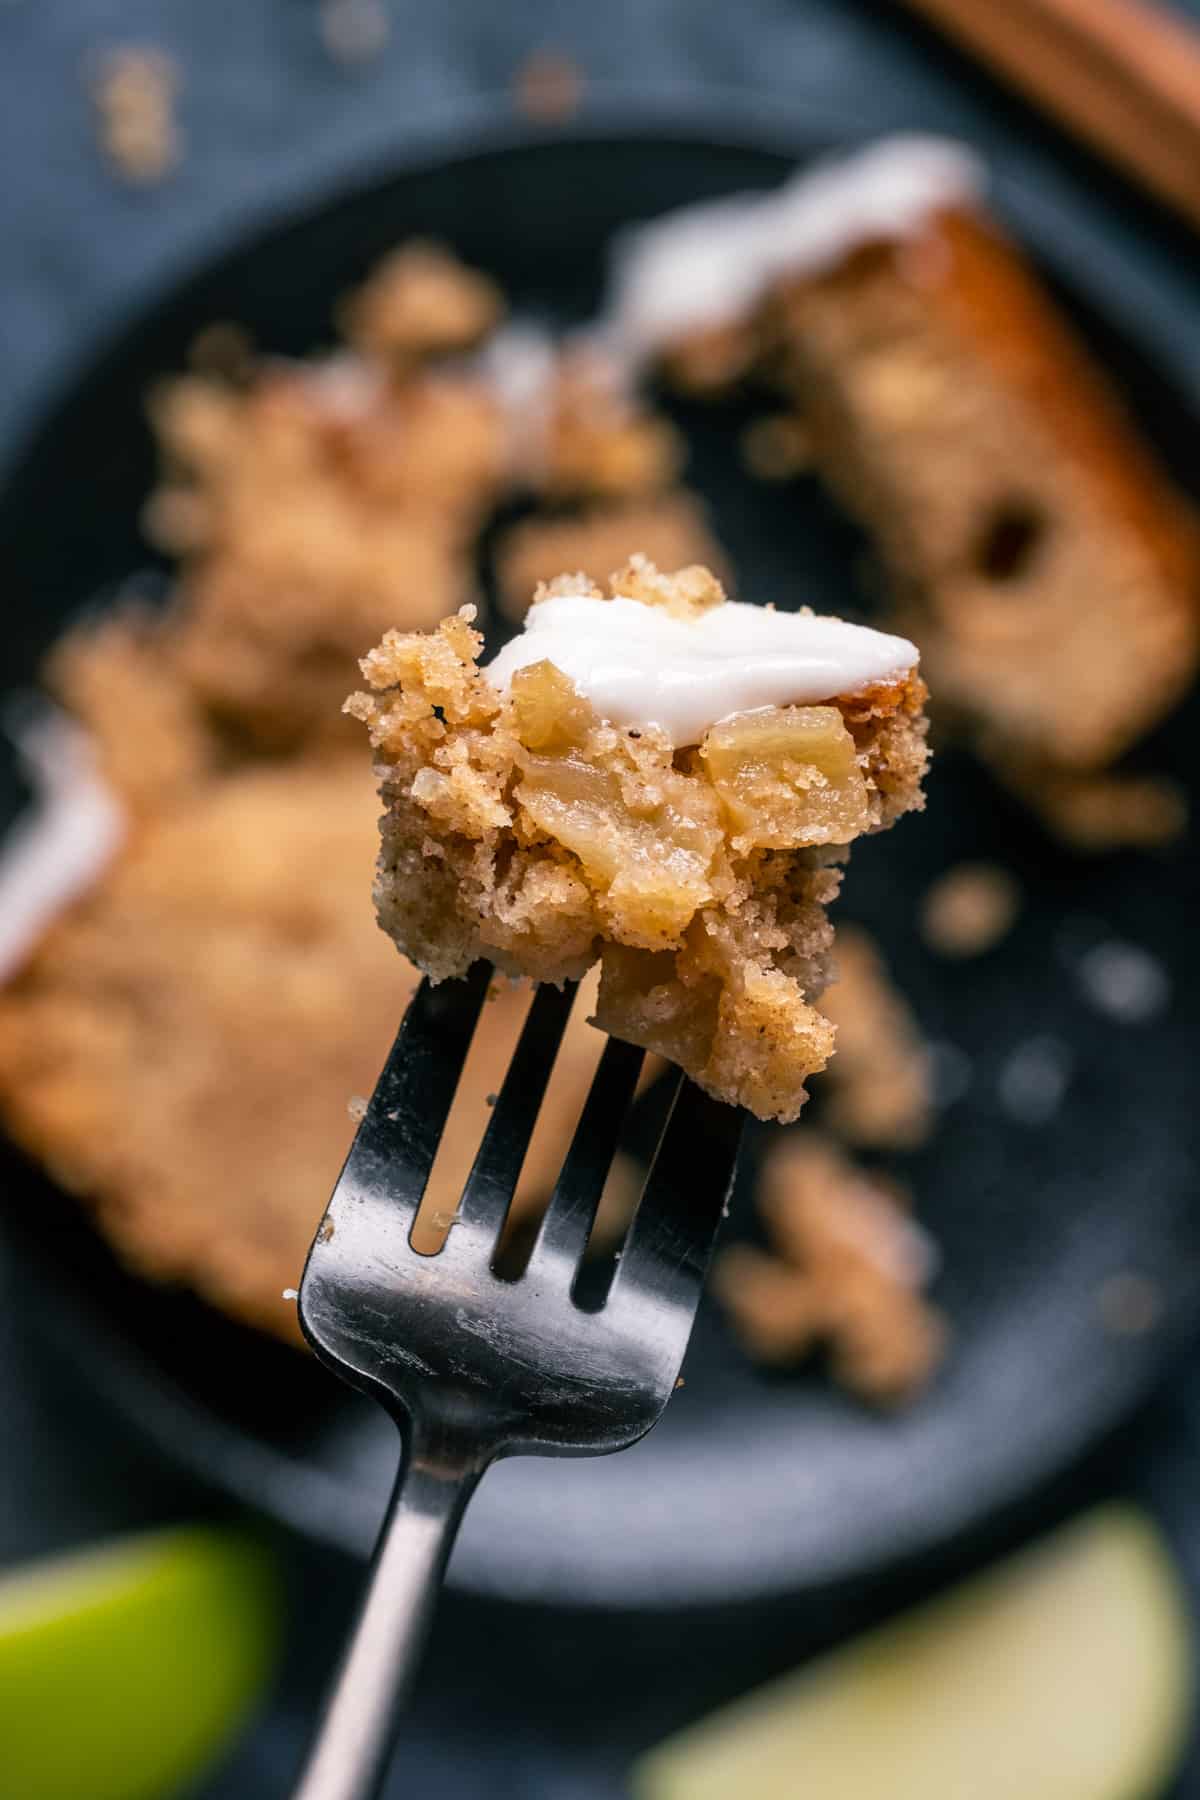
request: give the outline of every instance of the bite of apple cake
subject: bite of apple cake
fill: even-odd
[[[601,962],[597,1025],[679,1063],[706,1091],[768,1119],[792,1120],[806,1099],[804,1081],[830,1058],[835,1029],[813,1004],[831,975],[832,928],[827,916],[849,842],[919,807],[927,753],[917,649],[905,640],[828,618],[728,602],[716,578],[699,566],[664,575],[638,555],[611,582],[608,596],[582,577],[564,576],[539,589],[522,634],[481,668],[482,641],[466,607],[431,633],[389,633],[361,664],[369,688],[346,705],[370,729],[385,808],[375,899],[381,924],[404,954],[435,980],[461,975],[480,956],[512,975],[560,983]]]

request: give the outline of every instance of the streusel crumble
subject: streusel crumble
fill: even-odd
[[[849,1145],[873,1149],[912,1149],[927,1141],[933,1126],[931,1057],[917,1021],[901,990],[892,978],[878,943],[863,928],[839,923],[834,948],[835,975],[820,1001],[820,1008],[837,1031],[837,1054],[819,1083],[823,1124]]]
[[[904,1404],[924,1390],[940,1365],[949,1340],[946,1322],[924,1292],[936,1268],[933,1246],[912,1218],[910,1197],[899,1184],[851,1162],[839,1150],[806,1132],[777,1140],[763,1171],[758,1205],[771,1248],[736,1243],[718,1255],[712,1285],[745,1349],[759,1362],[795,1364],[820,1345],[826,1348],[839,1385],[881,1407]]]

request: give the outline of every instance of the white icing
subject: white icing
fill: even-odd
[[[617,237],[608,312],[612,333],[632,361],[641,361],[695,330],[724,324],[745,315],[773,282],[785,274],[815,273],[833,266],[864,242],[910,237],[934,211],[973,201],[984,185],[984,167],[966,147],[937,137],[904,135],[886,138],[848,156],[802,171],[775,191],[742,195],[680,210]]]
[[[503,414],[508,437],[509,467],[515,478],[537,487],[544,477],[554,406],[565,379],[580,392],[594,395],[597,406],[614,409],[635,405],[633,373],[626,359],[618,359],[605,325],[592,324],[572,330],[560,337],[538,321],[516,317],[495,332],[465,365],[469,373],[483,381]]]
[[[816,704],[906,675],[918,662],[917,648],[905,639],[809,612],[787,613],[732,601],[687,620],[629,599],[604,600],[582,592],[557,594],[530,607],[523,630],[486,665],[489,678],[504,691],[516,670],[546,659],[566,674],[602,717],[622,726],[660,726],[677,747],[698,743],[710,726],[733,714],[772,705]]]
[[[35,807],[11,829],[0,853],[0,980],[15,971],[56,916],[99,877],[124,837],[125,819],[121,805],[98,774],[87,734],[64,715],[48,709],[13,733],[35,788]]]
[[[544,471],[554,387],[559,363],[559,347],[554,336],[544,325],[529,319],[514,318],[498,329],[465,366],[483,380],[503,414],[508,442],[508,462],[514,477],[521,481],[536,485]]]
[[[516,317],[495,331],[467,365],[485,381],[501,406],[517,425],[532,411],[539,411],[547,405],[558,365],[558,344],[548,327],[529,319]]]

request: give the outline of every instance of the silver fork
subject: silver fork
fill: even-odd
[[[462,981],[418,988],[365,1114],[308,1258],[298,1299],[301,1326],[321,1361],[384,1404],[405,1435],[405,1455],[378,1542],[365,1595],[299,1787],[296,1800],[366,1800],[378,1791],[448,1557],[467,1502],[491,1461],[511,1454],[588,1455],[625,1449],[652,1428],[676,1386],[717,1227],[732,1183],[743,1117],[680,1078],[645,1187],[603,1305],[587,1312],[574,1299],[582,1257],[643,1058],[640,1049],[609,1039],[524,1273],[511,1281],[493,1272],[495,1252],[574,996],[571,987],[538,989],[443,1248],[433,1256],[417,1254],[408,1241],[492,971],[481,963]]]

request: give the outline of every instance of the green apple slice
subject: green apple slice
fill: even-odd
[[[647,1755],[634,1773],[639,1800],[975,1800],[1149,1800],[1166,1784],[1180,1755],[1190,1712],[1192,1657],[1181,1586],[1166,1547],[1150,1521],[1131,1508],[1107,1505],[952,1592],[734,1705]]]
[[[7,1800],[163,1800],[199,1774],[231,1736],[262,1688],[273,1664],[278,1635],[279,1597],[274,1561],[264,1546],[243,1532],[201,1526],[164,1530],[38,1564],[0,1577],[0,1794]]]

